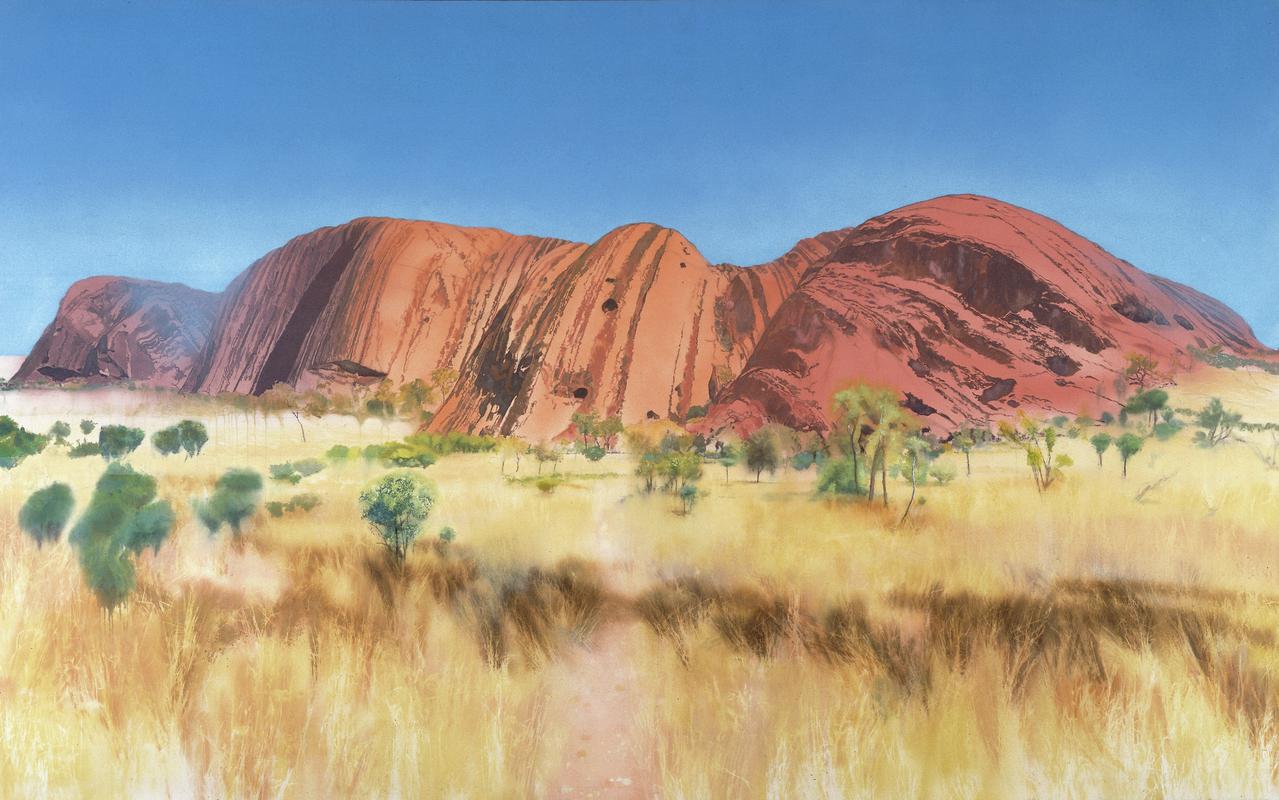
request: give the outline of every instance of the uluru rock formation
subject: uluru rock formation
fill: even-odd
[[[219,296],[178,286],[100,277],[77,283],[18,375],[19,380],[127,379],[194,392],[259,394],[280,381],[302,388],[425,378],[440,367],[455,369],[459,378],[439,408],[431,426],[539,438],[561,434],[574,411],[593,410],[631,423],[654,418],[686,418],[692,408],[710,406],[703,427],[749,429],[766,421],[820,429],[832,391],[857,379],[894,385],[907,405],[939,425],[1010,415],[1016,409],[1074,412],[1103,404],[1127,352],[1145,352],[1172,363],[1190,347],[1220,345],[1239,354],[1267,353],[1241,319],[1219,303],[1179,284],[1145,274],[1046,218],[985,197],[949,196],[899,209],[854,227],[805,239],[778,260],[750,267],[710,263],[678,232],[652,224],[623,225],[591,245],[431,222],[367,218],[301,235],[255,262]]]
[[[1184,286],[1145,273],[1043,216],[985,197],[958,194],[914,204],[871,219],[848,234],[828,257],[813,267],[774,316],[742,373],[728,386],[705,424],[749,429],[769,420],[801,428],[825,428],[831,394],[846,384],[860,380],[893,386],[902,392],[904,403],[938,426],[1008,417],[1018,408],[1040,413],[1076,413],[1114,407],[1114,381],[1129,352],[1152,355],[1168,366],[1185,361],[1188,347],[1221,345],[1240,353],[1267,352],[1242,319],[1218,302]]]
[[[62,299],[55,319],[47,328],[12,379],[19,381],[82,379],[89,382],[133,380],[161,388],[182,388],[198,363],[207,341],[220,296],[177,284],[97,276],[76,282]]]

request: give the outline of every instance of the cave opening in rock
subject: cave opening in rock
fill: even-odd
[[[602,311],[609,312],[615,311],[618,307],[618,303],[615,299],[610,297],[603,302],[602,307]]]
[[[583,399],[587,398],[589,393],[587,387],[578,387],[573,391],[573,396],[578,399]]]

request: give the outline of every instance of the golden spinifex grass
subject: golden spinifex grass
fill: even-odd
[[[1113,451],[1100,469],[1085,439],[1062,439],[1077,465],[1040,497],[1017,450],[996,446],[974,452],[973,473],[949,484],[928,486],[905,524],[899,522],[908,486],[890,479],[890,509],[815,498],[812,473],[781,472],[757,485],[743,470],[706,469],[697,506],[685,516],[671,496],[638,492],[628,457],[566,458],[549,494],[491,456],[449,456],[426,470],[441,498],[403,570],[388,565],[357,509],[357,493],[383,470],[360,461],[333,465],[295,485],[267,481],[267,501],[314,492],[322,505],[276,518],[260,512],[243,541],[210,540],[189,509],[224,469],[321,456],[330,445],[378,442],[406,431],[335,418],[309,422],[305,445],[295,426],[176,398],[126,405],[100,395],[40,393],[39,404],[10,393],[0,410],[41,431],[56,418],[127,421],[151,431],[192,414],[208,420],[214,438],[199,459],[162,458],[145,445],[129,462],[159,479],[160,495],[179,511],[176,533],[157,555],[142,557],[135,594],[109,617],[83,585],[74,553],[65,542],[39,549],[16,527],[17,510],[29,493],[55,479],[70,483],[82,509],[103,464],[50,450],[5,473],[0,495],[0,796],[511,797],[557,794],[575,757],[602,757],[574,733],[573,665],[618,652],[633,660],[627,757],[611,765],[634,786],[672,797],[1265,796],[1279,794],[1274,720],[1279,701],[1275,567],[1279,565],[1279,478],[1238,442],[1202,451],[1183,432],[1169,442],[1149,440],[1122,480]],[[1231,378],[1230,393],[1254,420],[1274,408],[1275,385]],[[458,533],[452,545],[434,540],[444,525]],[[1188,389],[1172,405],[1199,404]],[[619,638],[622,644],[596,652],[597,642]]]

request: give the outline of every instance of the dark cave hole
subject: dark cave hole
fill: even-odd
[[[579,387],[573,391],[573,396],[578,399],[583,399],[587,398],[589,393],[587,387]]]
[[[615,311],[618,307],[618,303],[615,299],[610,297],[603,302],[602,307],[602,311],[609,312]]]

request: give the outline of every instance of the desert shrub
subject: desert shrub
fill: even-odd
[[[154,449],[165,456],[178,454],[182,450],[180,436],[177,428],[174,426],[154,432],[151,437],[151,441]]]
[[[105,460],[112,461],[119,460],[133,452],[139,447],[145,438],[145,434],[141,429],[120,425],[106,425],[99,429],[99,443],[100,454]]]
[[[957,471],[955,467],[947,463],[937,462],[930,465],[929,475],[940,485],[946,485],[952,482],[957,476]]]
[[[67,438],[71,433],[71,428],[69,424],[60,420],[54,423],[47,434],[54,439],[54,443],[59,446],[65,446],[67,443]]]
[[[199,455],[209,440],[209,436],[206,428],[202,423],[192,420],[182,420],[176,426],[181,447],[189,458]]]
[[[1104,433],[1098,433],[1090,438],[1090,442],[1097,455],[1099,467],[1103,465],[1103,457],[1105,452],[1111,445],[1113,440],[1110,434]]]
[[[344,445],[339,444],[331,447],[325,454],[325,458],[334,462],[341,462],[355,458],[359,453],[359,451]]]
[[[699,496],[699,491],[694,483],[686,483],[678,490],[678,496],[681,504],[683,514],[689,514]]]
[[[211,535],[216,534],[223,524],[228,525],[236,537],[240,536],[243,522],[256,510],[263,486],[262,478],[256,471],[233,468],[224,473],[218,480],[209,499],[193,503],[194,510]]]
[[[282,518],[286,513],[299,512],[309,512],[320,505],[322,501],[318,495],[311,493],[304,493],[293,496],[288,502],[278,501],[271,501],[264,504],[264,509],[274,518]]]
[[[270,476],[273,480],[295,484],[301,481],[302,477],[294,468],[294,466],[290,461],[282,464],[275,464],[269,465],[268,469]]]
[[[79,423],[79,428],[84,436],[90,436],[96,428],[96,424],[93,420],[85,419]]]
[[[1072,465],[1074,461],[1066,454],[1054,454],[1057,438],[1056,429],[1050,427],[1041,431],[1039,425],[1028,417],[1022,417],[1018,428],[1007,422],[1002,422],[999,427],[1001,434],[1026,452],[1026,462],[1031,471],[1037,490],[1041,493],[1050,487],[1063,473],[1064,469]]]
[[[0,468],[10,469],[16,467],[24,458],[41,453],[48,444],[48,436],[33,433],[20,426],[10,416],[1,416],[0,421]]]
[[[556,476],[539,477],[535,482],[535,487],[544,494],[551,494],[563,481]]]
[[[589,445],[583,449],[583,453],[587,459],[593,462],[598,462],[605,456],[605,452],[604,448],[597,445]]]
[[[361,514],[372,526],[392,559],[398,564],[402,564],[410,548],[418,535],[435,502],[435,494],[430,484],[412,472],[403,471],[386,475],[360,495]]]
[[[853,465],[851,459],[841,458],[831,458],[821,465],[818,476],[817,491],[823,494],[846,495],[854,495],[861,494],[864,490],[855,482]]]
[[[1114,416],[1111,412],[1107,411],[1100,414],[1099,420],[1102,425],[1111,425],[1116,421]]]
[[[438,535],[439,540],[446,545],[452,542],[456,539],[456,532],[451,526],[445,526],[440,531]]]
[[[175,515],[168,503],[156,500],[156,481],[124,464],[112,463],[97,483],[88,507],[71,532],[70,539],[78,551],[80,564],[87,584],[108,612],[125,600],[136,582],[133,557],[149,548],[156,552],[172,530]]]
[[[791,467],[798,471],[805,471],[811,466],[816,465],[819,469],[828,460],[823,453],[819,451],[804,450],[794,455],[791,460]]]
[[[1135,434],[1128,433],[1119,437],[1115,442],[1115,446],[1121,457],[1122,463],[1122,474],[1126,478],[1127,470],[1127,465],[1130,458],[1142,449],[1143,443],[1143,439]]]
[[[326,465],[320,459],[309,458],[293,462],[292,465],[295,471],[299,473],[304,478],[318,473],[324,470]]]
[[[63,483],[55,483],[33,493],[24,504],[19,513],[19,525],[40,547],[46,542],[54,542],[59,539],[70,517],[74,504],[72,492],[68,485]]]
[[[291,507],[294,509],[308,512],[321,505],[322,501],[319,495],[312,493],[302,493],[293,497],[290,502]]]
[[[690,421],[696,419],[704,418],[707,414],[707,410],[706,406],[694,405],[689,407],[688,411],[685,419]]]
[[[1242,424],[1242,415],[1237,412],[1232,412],[1224,408],[1220,399],[1214,397],[1208,404],[1195,415],[1195,425],[1201,429],[1195,432],[1194,441],[1202,447],[1213,447],[1230,439],[1233,434],[1234,429]]]
[[[771,474],[775,472],[779,464],[779,455],[776,440],[772,434],[764,430],[760,430],[748,437],[745,443],[745,459],[748,469],[755,473],[757,483],[763,472],[767,471]]]
[[[96,442],[82,442],[71,447],[68,453],[70,458],[96,457],[101,455],[101,450],[99,446]]]

